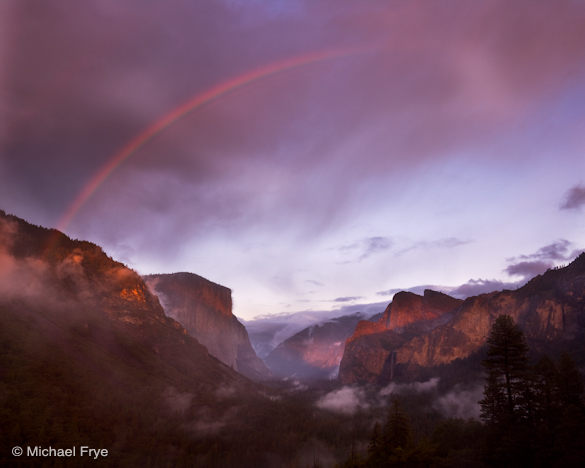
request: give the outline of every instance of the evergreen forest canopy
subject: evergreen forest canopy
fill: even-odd
[[[438,421],[430,437],[413,432],[408,413],[401,409],[399,400],[393,399],[385,424],[375,423],[366,454],[360,458],[353,455],[345,462],[344,467],[440,466],[512,466],[517,467],[582,466],[585,459],[585,399],[583,378],[570,354],[562,353],[556,363],[544,354],[533,364],[529,358],[529,350],[523,333],[509,315],[501,315],[495,321],[488,336],[486,356],[482,362],[485,372],[484,398],[479,402],[481,406],[481,421],[449,419]],[[418,419],[420,415],[415,409],[414,414]]]

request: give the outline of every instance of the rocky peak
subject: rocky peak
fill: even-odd
[[[209,309],[214,313],[230,319],[235,318],[232,313],[232,304],[231,289],[213,282],[193,273],[185,272],[177,272],[179,273],[167,274],[148,275],[144,277],[150,288],[156,290],[158,284],[162,284],[161,288],[165,290],[160,296],[163,302],[163,306],[176,310],[176,309],[188,307],[189,305],[196,304]]]
[[[181,272],[182,273],[150,275],[145,276],[145,281],[152,292],[159,297],[166,314],[181,323],[190,335],[194,337],[208,349],[209,353],[229,366],[251,378],[260,379],[269,377],[270,373],[264,364],[256,355],[251,345],[246,329],[232,313],[231,289],[210,281],[196,274]]]
[[[460,305],[462,301],[442,293],[427,289],[422,296],[409,292],[403,291],[396,294],[384,313],[380,321],[384,326],[383,328],[389,330],[396,330],[415,323],[437,319],[444,314],[453,310]]]
[[[463,301],[452,297],[440,292],[426,289],[423,296],[410,292],[402,291],[395,294],[392,302],[388,305],[380,318],[375,322],[363,320],[358,323],[354,332],[348,340],[349,343],[360,337],[390,330],[399,331],[408,326],[423,322],[430,322],[457,308]]]
[[[510,315],[523,331],[534,350],[582,348],[585,330],[585,253],[566,266],[554,268],[534,278],[524,286],[514,291],[507,290],[470,297],[463,302],[433,291],[426,291],[422,297],[409,293],[398,293],[382,318],[385,322],[362,325],[346,345],[340,369],[340,377],[343,383],[372,382],[388,380],[397,366],[403,369],[428,368],[448,364],[457,359],[463,359],[478,351],[485,343],[491,326],[498,316],[504,314]]]

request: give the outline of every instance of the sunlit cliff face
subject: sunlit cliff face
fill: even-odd
[[[144,292],[141,288],[124,288],[119,294],[121,298],[131,302],[134,301],[134,302],[145,303],[146,299]]]
[[[347,340],[350,342],[360,337],[368,335],[382,332],[386,330],[395,330],[399,331],[407,326],[423,322],[431,322],[454,310],[462,301],[438,292],[429,290],[425,290],[423,297],[409,292],[399,292],[388,306],[379,320],[375,322],[365,321],[360,321],[351,337]]]
[[[333,343],[325,343],[321,345],[313,343],[306,347],[302,355],[304,361],[314,366],[325,369],[332,368],[338,366],[343,355],[344,346],[343,342],[338,341]]]

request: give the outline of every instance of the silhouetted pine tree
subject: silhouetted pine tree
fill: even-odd
[[[526,398],[527,385],[528,361],[527,357],[528,349],[523,333],[509,315],[501,315],[496,320],[491,329],[487,342],[488,347],[486,359],[482,363],[487,372],[487,382],[484,391],[485,398],[481,401],[482,417],[486,422],[502,421],[502,416],[511,421],[525,415],[526,407],[522,408]],[[502,395],[504,400],[503,409],[501,405]]]
[[[559,359],[558,368],[558,389],[559,413],[559,424],[555,427],[556,437],[556,442],[558,458],[555,460],[558,466],[582,466],[585,461],[585,419],[584,385],[582,376],[572,358],[564,352]]]
[[[483,421],[493,426],[502,423],[506,412],[506,400],[502,386],[495,372],[490,372],[487,377],[487,381],[484,390],[484,398],[480,401],[481,409],[480,415]]]
[[[392,452],[398,449],[405,450],[411,444],[411,432],[410,423],[407,416],[402,411],[397,400],[394,400],[390,409],[387,423],[385,427],[383,436],[386,449]]]
[[[368,453],[371,454],[375,453],[379,451],[382,445],[382,435],[380,423],[376,422],[372,432],[372,436],[368,445]]]
[[[531,466],[532,433],[529,424],[533,410],[533,394],[530,384],[530,375],[527,356],[528,350],[523,333],[509,315],[500,315],[494,323],[487,340],[487,357],[482,363],[487,373],[484,391],[484,399],[480,401],[481,409],[481,417],[489,426],[486,459],[489,463],[501,466]]]

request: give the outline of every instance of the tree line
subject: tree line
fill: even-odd
[[[564,352],[556,361],[545,355],[532,363],[529,358],[530,351],[522,331],[509,315],[501,315],[495,321],[488,336],[486,358],[481,362],[486,376],[483,397],[479,402],[481,409],[481,421],[450,419],[439,422],[429,436],[418,436],[413,432],[410,417],[401,407],[400,401],[395,400],[391,403],[385,422],[375,424],[366,453],[359,456],[353,454],[341,467],[424,467],[433,466],[456,467],[480,466],[515,467],[585,467],[585,406],[583,378],[572,357]]]

